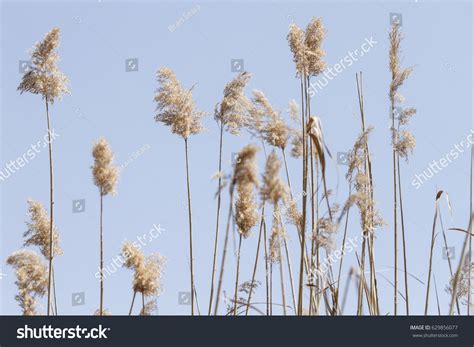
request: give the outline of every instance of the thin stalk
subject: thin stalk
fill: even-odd
[[[239,242],[238,246],[237,263],[236,275],[235,282],[234,301],[234,315],[237,315],[238,287],[239,280],[240,266],[241,251],[242,239],[242,235],[243,234],[239,233]]]
[[[138,292],[134,291],[131,304],[129,311],[129,317],[131,314],[133,309],[134,303],[136,297],[136,293]]]
[[[209,304],[208,315],[211,315],[213,298],[214,290],[214,281],[216,269],[216,264],[218,247],[219,229],[220,216],[221,198],[221,189],[222,179],[221,175],[222,165],[222,157],[223,139],[223,135],[224,127],[221,121],[220,126],[220,133],[219,150],[219,154],[218,173],[219,171],[218,188],[217,208],[216,217],[216,228],[214,246],[213,262],[211,280],[211,284]]]
[[[460,261],[454,278],[454,282],[452,286],[452,294],[449,312],[449,315],[453,315],[454,309],[454,305],[457,298],[457,294],[458,286],[465,260],[467,246],[470,241],[471,243],[472,226],[474,218],[473,207],[473,178],[474,148],[471,148],[471,155],[470,178],[470,197],[469,195],[470,203],[470,213],[468,227],[467,229],[468,233],[465,238],[463,245]],[[469,277],[469,292],[471,289],[471,280]],[[469,271],[469,275],[472,273]]]
[[[58,315],[57,302],[56,289],[55,274],[54,267],[53,265],[52,272],[52,284],[53,288],[54,304],[54,311],[55,315]]]
[[[342,252],[341,258],[339,266],[337,284],[337,290],[336,288],[337,295],[339,295],[340,283],[341,274],[345,252]],[[348,227],[349,215],[350,211],[350,207],[349,207],[346,214],[344,233],[342,243],[342,247],[344,248],[346,240],[347,233]],[[350,181],[349,186],[349,195],[351,194],[352,186]]]
[[[298,305],[298,309],[297,314],[302,316],[303,310],[303,290],[304,270],[305,248],[305,238],[306,216],[306,206],[307,196],[306,192],[307,188],[307,151],[306,128],[306,119],[304,105],[305,104],[304,99],[306,99],[307,93],[306,78],[301,77],[302,101],[302,124],[303,146],[303,160],[302,195],[302,210],[301,233],[301,242],[299,278]]]
[[[442,219],[441,212],[439,215],[439,219],[443,237],[444,244],[445,246],[445,250],[449,249],[448,248],[447,240],[445,231]],[[453,275],[453,273],[451,261],[450,257],[448,255],[447,259],[451,278]],[[459,301],[456,297],[456,304],[458,315],[460,315],[460,310]]]
[[[286,306],[286,299],[284,283],[284,275],[282,263],[281,247],[281,243],[279,246],[278,252],[279,250],[279,259],[280,257],[279,266],[280,275],[281,291],[282,299],[283,315],[285,316],[287,315]]]
[[[428,274],[427,287],[425,304],[425,308],[424,312],[425,316],[428,314],[429,296],[431,279],[432,267],[432,259],[435,241],[435,236],[436,222],[438,211],[438,197],[437,197],[435,205],[435,211],[432,226],[432,232],[431,243],[430,252],[429,267]]]
[[[224,272],[226,256],[227,254],[227,248],[229,236],[230,224],[233,211],[233,185],[231,185],[230,190],[230,199],[229,208],[226,227],[223,250],[221,261],[221,265],[218,283],[216,299],[214,307],[214,315],[217,315],[220,298],[220,294],[221,292]]]
[[[398,292],[397,294],[398,282],[398,259],[397,254],[398,250],[397,233],[397,206],[398,208],[397,199],[397,176],[396,157],[396,153],[395,149],[392,143],[392,149],[393,171],[393,203],[394,233],[394,313],[395,317],[397,314]],[[395,131],[394,102],[392,98],[391,103],[392,131]]]
[[[255,280],[256,275],[259,256],[263,229],[265,208],[265,202],[263,202],[263,204],[261,214],[261,220],[260,224],[258,241],[255,259],[252,276],[251,285],[248,296],[246,309],[245,314],[247,316],[249,311]]]
[[[100,192],[100,316],[104,315],[103,314],[103,310],[104,290],[104,286],[103,265],[103,194],[101,190]]]
[[[289,274],[290,283],[292,295],[293,305],[294,312],[296,312],[296,303],[295,290],[294,285],[292,268],[291,263],[291,259],[286,239],[286,234],[283,221],[282,218],[281,213],[279,213],[279,220],[281,228],[282,228],[283,234],[282,239],[283,237],[283,242],[285,249],[285,253],[287,261],[287,265]]]
[[[194,303],[195,299],[194,294],[195,286],[194,281],[193,250],[192,227],[192,219],[191,202],[190,181],[189,170],[188,147],[188,140],[189,139],[185,138],[185,148],[186,170],[187,187],[188,209],[189,233],[189,244],[190,266],[190,270],[191,292],[191,315],[194,315]]]
[[[269,263],[267,245],[267,241],[266,243],[267,238],[266,223],[264,218],[263,222],[264,242],[263,241],[264,247],[265,261],[266,281],[266,315],[268,316],[270,313],[270,292],[269,271]]]
[[[141,294],[142,300],[142,315],[146,314],[145,313],[145,300],[143,292],[141,293],[142,295]]]
[[[314,301],[312,300],[314,296],[314,291],[313,274],[315,273],[314,268],[314,264],[315,240],[314,236],[315,226],[315,212],[314,179],[314,170],[313,155],[313,151],[312,142],[310,141],[310,171],[311,203],[311,249],[310,270],[310,274],[309,278],[311,279],[310,295],[309,302],[309,315],[312,315],[313,309],[313,305]]]
[[[54,184],[53,161],[53,155],[51,133],[51,122],[49,112],[49,100],[46,96],[45,101],[47,122],[48,136],[49,168],[50,166],[50,222],[49,245],[49,258],[48,281],[48,296],[47,315],[50,316],[51,298],[52,271],[53,263],[53,239],[54,217]]]
[[[408,272],[407,265],[406,246],[405,235],[404,220],[403,205],[402,194],[402,190],[400,172],[400,158],[397,154],[398,187],[399,191],[400,209],[401,224],[402,238],[403,255],[404,261],[404,269],[405,291],[405,295],[406,311],[407,317],[409,314],[409,303],[408,280]]]

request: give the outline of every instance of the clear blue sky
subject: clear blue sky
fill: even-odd
[[[72,94],[51,107],[53,125],[59,137],[54,144],[56,184],[56,220],[65,254],[55,261],[59,314],[91,314],[99,305],[99,284],[94,275],[98,265],[98,229],[99,195],[91,177],[91,146],[100,135],[108,138],[119,166],[135,157],[122,172],[116,197],[105,197],[104,225],[106,265],[119,253],[123,239],[134,240],[157,225],[164,229],[161,235],[143,248],[146,253],[158,252],[168,258],[164,278],[164,292],[158,302],[158,314],[189,314],[189,306],[178,305],[178,292],[189,290],[188,243],[183,141],[163,126],[154,122],[155,71],[164,65],[172,68],[185,86],[196,84],[194,94],[198,108],[211,114],[205,121],[207,131],[190,139],[190,162],[194,225],[196,283],[201,311],[207,311],[215,217],[215,182],[209,178],[217,171],[218,133],[212,114],[215,105],[221,98],[224,85],[235,76],[230,67],[232,59],[244,59],[244,69],[252,73],[249,91],[254,88],[262,89],[277,109],[285,110],[290,99],[299,97],[299,85],[286,39],[289,23],[294,22],[305,27],[312,16],[321,16],[328,32],[324,45],[329,66],[335,64],[372,37],[377,43],[364,55],[340,73],[313,99],[312,111],[321,117],[328,146],[335,154],[351,147],[360,129],[355,78],[356,71],[363,71],[366,120],[375,127],[370,142],[374,160],[375,195],[388,226],[377,231],[376,256],[382,314],[392,313],[392,287],[383,277],[393,280],[391,157],[389,134],[389,105],[388,36],[390,12],[403,13],[403,65],[414,66],[414,72],[402,90],[408,105],[419,109],[410,126],[417,139],[416,151],[402,167],[409,266],[409,272],[426,282],[435,193],[438,188],[448,191],[453,208],[451,216],[443,200],[441,207],[445,227],[465,228],[468,220],[469,149],[465,149],[454,161],[417,190],[411,183],[414,177],[465,140],[473,127],[472,106],[472,3],[414,1],[385,3],[379,2],[179,2],[135,3],[110,1],[29,3],[1,1],[1,167],[20,156],[45,135],[44,106],[39,95],[20,95],[16,90],[20,80],[19,60],[29,60],[28,49],[55,25],[61,28],[60,67],[69,78]],[[1,210],[0,267],[6,275],[0,282],[0,314],[19,314],[13,270],[5,265],[5,257],[21,247],[27,209],[26,200],[31,197],[49,205],[47,152],[44,148],[32,161],[1,183]],[[131,300],[131,271],[120,269],[105,282],[105,306],[114,314],[126,314]],[[434,250],[434,269],[442,310],[446,314],[449,297],[444,290],[449,280],[449,271],[440,237]],[[330,164],[328,185],[337,190],[337,201],[342,204],[347,197],[347,186],[344,177],[346,167]],[[236,137],[225,134],[225,170],[229,171],[231,155],[252,140],[246,134]],[[241,280],[250,280],[257,229],[254,236],[244,242]],[[423,314],[425,286],[410,278],[411,313]],[[235,264],[231,241],[224,289],[232,295]],[[454,264],[458,264],[462,235],[448,230],[448,242],[456,251]],[[298,243],[294,228],[288,230],[296,278],[297,271]],[[290,158],[290,170],[296,189],[300,180],[299,162]],[[71,306],[71,293],[85,292],[85,306]],[[85,213],[71,213],[74,199],[86,199]],[[359,234],[359,222],[356,213],[351,213],[349,235]],[[125,72],[125,59],[138,58],[138,71]],[[354,314],[355,290],[351,287],[346,314]],[[345,259],[344,275],[356,262],[354,252]],[[256,295],[256,301],[262,301],[265,293],[263,284]],[[430,313],[435,314],[436,303],[433,291]],[[226,215],[228,202],[225,194],[222,217]],[[263,153],[259,153],[260,168],[263,168]],[[279,298],[279,286],[275,285],[275,298]],[[259,271],[259,280],[264,283],[263,271]],[[404,313],[402,298],[399,310]]]

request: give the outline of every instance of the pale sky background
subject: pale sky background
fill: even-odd
[[[28,49],[55,25],[61,29],[60,68],[69,77],[72,94],[51,107],[52,123],[59,137],[54,143],[56,198],[55,215],[64,254],[55,261],[59,314],[92,314],[99,306],[99,281],[94,277],[99,261],[98,243],[99,195],[91,176],[91,146],[102,135],[110,141],[118,166],[135,157],[122,172],[116,197],[105,197],[104,217],[105,263],[110,264],[125,239],[135,240],[158,224],[163,230],[161,235],[142,248],[146,254],[158,252],[168,258],[163,279],[164,291],[158,301],[158,314],[187,315],[191,307],[178,304],[178,293],[189,291],[188,240],[183,141],[164,126],[154,122],[155,72],[161,66],[171,67],[185,86],[196,84],[194,94],[198,108],[211,114],[204,120],[207,131],[190,139],[190,163],[194,233],[196,284],[201,312],[207,314],[215,221],[215,182],[210,178],[217,170],[218,148],[218,129],[212,117],[214,106],[221,98],[224,85],[237,74],[231,70],[231,59],[244,59],[244,68],[253,74],[248,90],[261,89],[278,110],[285,111],[291,98],[299,99],[299,85],[286,39],[289,24],[293,21],[304,28],[312,16],[321,16],[328,34],[323,46],[328,64],[333,65],[372,37],[377,42],[370,51],[340,73],[311,101],[314,114],[321,117],[328,147],[335,153],[348,151],[359,132],[360,126],[355,79],[355,72],[363,70],[366,122],[376,127],[369,141],[372,150],[376,200],[388,226],[377,231],[376,251],[381,314],[393,314],[393,289],[387,280],[393,281],[392,186],[389,105],[388,35],[390,12],[401,13],[403,17],[403,66],[414,66],[414,72],[402,89],[407,105],[419,109],[409,126],[418,141],[415,153],[402,166],[409,272],[426,283],[435,193],[439,188],[448,191],[453,210],[451,215],[444,200],[440,204],[445,228],[466,228],[469,214],[469,149],[465,146],[457,159],[417,190],[411,183],[414,176],[426,169],[431,161],[440,159],[467,138],[473,126],[472,107],[472,3],[412,1],[400,2],[214,2],[124,2],[106,1],[72,2],[1,2],[1,168],[24,153],[46,134],[44,106],[40,96],[19,94],[16,89],[20,81],[19,60],[29,60]],[[14,298],[16,291],[14,271],[4,263],[9,254],[22,247],[28,198],[37,199],[49,207],[48,157],[46,147],[29,163],[0,184],[1,198],[0,270],[6,275],[0,280],[0,314],[21,314]],[[105,306],[114,314],[127,314],[131,299],[131,270],[120,269],[105,280]],[[450,296],[444,291],[449,279],[449,267],[443,256],[442,237],[437,238],[433,262],[442,313],[447,314]],[[330,189],[337,189],[336,200],[342,205],[347,197],[346,167],[330,163],[328,170]],[[253,236],[243,242],[241,280],[250,280],[258,232],[254,227]],[[410,277],[411,314],[423,314],[425,285]],[[225,134],[224,170],[229,171],[231,155],[253,139]],[[235,270],[234,246],[231,238],[224,288],[229,295],[233,294]],[[299,254],[295,228],[287,227],[296,284]],[[455,248],[453,263],[457,267],[461,250],[462,234],[447,230],[448,245]],[[300,162],[290,158],[289,163],[295,194],[300,190]],[[258,279],[262,282],[254,301],[263,302],[265,293],[263,263],[259,263]],[[348,237],[360,233],[358,215],[352,210]],[[355,314],[356,293],[353,281],[345,314]],[[357,263],[353,251],[344,260],[343,276]],[[72,200],[85,199],[85,213],[72,213]],[[85,292],[85,305],[72,306],[71,294]],[[125,72],[125,59],[138,58],[138,71]],[[227,189],[223,199],[221,225],[225,224],[228,202]],[[437,314],[434,289],[430,301],[430,314]],[[274,301],[281,303],[279,285],[275,284]],[[404,302],[399,298],[399,312],[404,314]],[[399,289],[403,292],[403,275],[400,271]],[[263,170],[263,151],[259,155],[259,167]],[[400,239],[399,268],[403,266]],[[343,230],[339,230],[337,245],[341,243]],[[287,283],[287,303],[291,302]],[[181,23],[172,31],[167,27]],[[46,296],[41,302],[44,313]]]

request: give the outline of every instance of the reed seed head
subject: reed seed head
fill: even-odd
[[[144,253],[140,251],[139,247],[137,247],[131,242],[127,241],[123,243],[122,250],[122,255],[125,259],[125,262],[123,266],[127,267],[127,268],[135,270],[140,267],[144,265],[145,259]]]
[[[7,258],[7,264],[11,265],[16,271],[16,284],[18,289],[18,293],[15,298],[22,309],[24,315],[36,315],[37,298],[44,296],[47,290],[48,282],[48,272],[46,266],[41,261],[40,257],[35,252],[26,250],[21,250],[15,252]]]
[[[322,19],[318,17],[313,17],[310,22],[307,26],[305,33],[305,44],[307,52],[307,62],[308,66],[307,70],[308,74],[314,76],[318,75],[323,72],[326,67],[326,63],[322,60],[326,54],[324,50],[321,47],[321,46],[326,34],[325,30],[323,26]]]
[[[186,139],[191,135],[196,134],[204,130],[204,128],[201,123],[201,119],[205,113],[195,110],[195,103],[192,96],[192,88],[187,90],[182,87],[175,74],[170,68],[160,68],[157,73],[157,79],[159,86],[156,92],[154,100],[157,104],[156,110],[155,121],[160,122],[171,127],[172,133],[176,134]]]
[[[264,175],[263,176],[263,185],[260,192],[263,201],[270,201],[273,205],[277,205],[280,200],[284,198],[287,192],[286,186],[283,182],[279,176],[279,172],[281,167],[281,163],[276,154],[273,150],[267,158]]]
[[[155,253],[146,258],[143,264],[135,269],[134,279],[133,283],[133,287],[134,291],[141,293],[145,296],[159,296],[162,292],[162,278],[164,265],[167,259],[157,253]]]
[[[95,185],[99,188],[101,195],[115,194],[119,174],[118,169],[113,163],[113,154],[107,141],[105,138],[100,138],[94,145],[92,153],[94,160],[94,164],[92,168],[94,181]]]
[[[215,115],[215,119],[223,124],[230,133],[234,135],[239,135],[242,127],[247,126],[249,122],[248,115],[249,101],[244,93],[245,88],[251,76],[249,72],[243,72],[225,86],[223,100],[216,106]]]
[[[26,223],[28,229],[23,235],[26,239],[24,242],[24,246],[34,245],[39,247],[41,253],[46,259],[50,259],[50,219],[45,209],[41,203],[35,200],[29,199],[28,202],[29,207],[28,210],[29,219]],[[59,245],[59,235],[55,226],[53,226],[53,257],[64,254],[63,253]]]
[[[253,90],[253,99],[254,109],[259,110],[255,113],[265,116],[265,122],[260,129],[260,133],[263,139],[269,144],[278,148],[285,149],[289,138],[290,132],[288,128],[280,114],[276,112],[263,92],[258,90]]]
[[[37,42],[31,53],[31,67],[24,75],[18,89],[20,93],[29,92],[42,95],[43,99],[50,103],[54,103],[55,99],[60,99],[63,94],[70,93],[67,86],[68,82],[67,77],[61,72],[57,66],[59,60],[59,56],[56,51],[59,46],[59,41],[60,29],[55,27],[49,32],[41,42]]]
[[[234,181],[237,185],[238,198],[235,204],[235,220],[240,234],[247,238],[250,234],[251,228],[257,224],[259,215],[258,216],[257,208],[258,208],[255,197],[254,189],[258,187],[258,177],[256,161],[256,154],[258,150],[257,146],[251,144],[246,146],[240,151],[238,156],[234,174]]]

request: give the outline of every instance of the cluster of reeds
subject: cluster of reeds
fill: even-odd
[[[224,272],[228,265],[227,257],[229,238],[233,231],[238,238],[232,296],[226,307],[226,315],[238,315],[253,312],[269,315],[275,314],[275,307],[280,305],[282,314],[309,315],[343,315],[348,286],[352,279],[357,280],[357,314],[380,315],[387,310],[380,305],[375,257],[377,232],[385,223],[377,208],[374,175],[369,139],[375,129],[369,125],[365,114],[362,72],[356,74],[356,88],[360,120],[359,134],[347,156],[347,173],[348,195],[343,204],[339,205],[330,188],[329,165],[332,155],[325,137],[321,119],[314,114],[316,100],[311,92],[311,79],[325,71],[323,43],[326,33],[321,18],[313,17],[304,30],[292,23],[287,38],[299,84],[300,103],[290,101],[288,112],[291,123],[287,122],[282,112],[275,108],[263,91],[254,89],[248,97],[246,90],[251,76],[248,72],[241,72],[225,86],[222,100],[215,105],[214,116],[219,132],[218,148],[216,208],[208,309],[207,315],[218,315],[224,284]],[[401,159],[407,159],[415,146],[415,138],[408,128],[409,120],[417,111],[412,107],[405,107],[400,89],[412,72],[412,68],[401,68],[401,33],[399,25],[393,24],[389,34],[389,69],[391,76],[389,99],[392,115],[390,131],[393,169],[393,235],[394,247],[393,314],[397,316],[399,295],[405,300],[406,315],[410,315],[408,254],[403,203]],[[37,299],[48,293],[47,312],[57,314],[53,259],[62,253],[59,243],[59,234],[54,222],[54,190],[52,145],[49,141],[50,201],[49,215],[40,202],[29,200],[29,218],[23,246],[38,246],[41,256],[29,250],[16,251],[6,261],[16,269],[18,292],[16,298],[25,315],[37,314]],[[206,113],[197,110],[192,89],[183,86],[170,68],[160,68],[156,76],[158,84],[154,99],[156,105],[155,120],[169,127],[172,133],[180,136],[184,143],[189,241],[189,278],[191,305],[191,315],[200,314],[196,287],[189,157],[189,136],[203,132],[202,119]],[[59,29],[55,28],[32,51],[32,69],[24,75],[18,90],[42,95],[45,102],[48,133],[51,129],[49,106],[67,92],[67,78],[57,69],[59,37]],[[125,267],[133,271],[131,316],[137,294],[141,294],[141,315],[152,315],[163,288],[162,277],[165,258],[156,253],[146,257],[137,245],[125,242],[121,252]],[[118,180],[118,170],[113,163],[113,154],[107,141],[103,138],[94,143],[92,174],[100,196],[99,246],[100,252],[100,303],[96,315],[109,315],[104,306],[104,264],[103,197],[115,193]],[[451,296],[450,314],[461,313],[460,302],[466,304],[469,315],[472,304],[472,199],[472,161],[471,157],[470,212],[468,228],[450,228],[466,234],[461,256],[456,270],[448,259],[451,277],[447,282],[447,291]],[[344,292],[341,297],[343,263],[348,261],[344,250],[350,227],[350,211],[355,207],[358,213],[359,229],[363,238],[348,275]],[[238,136],[245,130],[258,142],[246,144],[235,157],[230,173],[225,172],[223,162],[225,133]],[[428,314],[430,289],[433,275],[432,262],[438,219],[441,226],[444,242],[447,247],[446,235],[441,219],[439,201],[445,192],[439,191],[436,196],[426,288],[425,314]],[[255,244],[255,253],[250,280],[242,282],[241,251],[245,239],[245,248]],[[292,185],[291,173],[286,154],[289,146],[291,155],[301,168],[301,185]],[[253,297],[261,282],[265,283],[265,311],[259,308]],[[297,240],[299,251],[295,276],[288,242],[292,237]],[[227,185],[229,202],[223,238],[221,232],[221,208]],[[336,267],[326,261],[338,246],[339,230],[343,230],[339,262]],[[273,295],[275,283],[274,266],[278,266],[281,301]],[[265,158],[265,168],[260,178],[257,163],[262,152]],[[403,256],[403,270],[398,267],[400,228]],[[404,296],[399,291],[399,272],[404,273]],[[272,219],[268,231],[266,206],[270,208]],[[258,279],[258,266],[263,268],[265,279]],[[280,177],[280,170],[284,167],[284,178]]]

